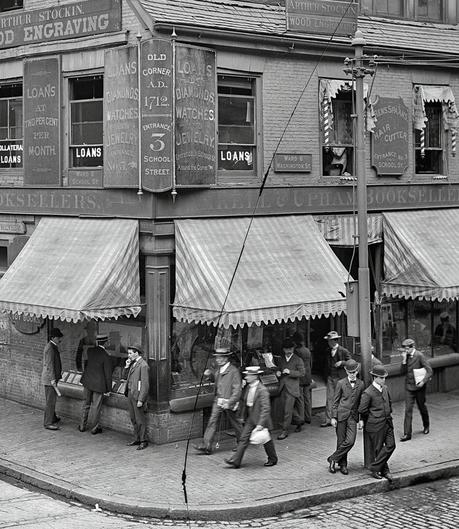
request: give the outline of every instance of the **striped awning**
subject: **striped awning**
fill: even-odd
[[[332,246],[347,247],[352,247],[359,244],[358,237],[358,224],[357,215],[313,215],[319,229],[328,243]],[[367,231],[368,240],[368,244],[376,244],[382,242],[382,218],[381,214],[368,214],[367,219],[368,233]]]
[[[286,216],[282,217],[255,217],[251,225],[251,218],[231,218],[176,221],[176,294],[173,309],[174,316],[181,321],[208,323],[226,327],[292,321],[303,317],[310,318],[339,314],[346,310],[345,282],[352,279],[320,233],[312,216]],[[244,244],[244,249],[238,262]]]
[[[140,311],[138,221],[115,219],[42,218],[29,240],[0,281],[0,310],[19,315],[40,317],[73,322],[91,319],[101,320],[123,316],[137,316]]]
[[[382,284],[382,293],[389,296],[409,299],[444,300],[459,299],[459,209],[435,210],[408,211],[384,213],[384,262],[385,280]]]

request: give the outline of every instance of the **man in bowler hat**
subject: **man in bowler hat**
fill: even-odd
[[[242,385],[239,369],[230,363],[231,351],[227,348],[217,348],[214,355],[218,367],[214,374],[209,368],[205,370],[204,375],[215,382],[215,394],[211,414],[204,435],[202,444],[193,447],[203,454],[208,455],[212,453],[213,447],[213,442],[221,414],[225,415],[231,425],[234,429],[236,434],[236,439],[239,441],[242,429],[237,414]]]
[[[326,402],[325,419],[323,423],[321,423],[321,427],[331,426],[331,416],[333,401],[337,383],[340,379],[345,377],[344,364],[347,360],[351,359],[351,353],[345,348],[338,344],[338,339],[342,337],[335,331],[331,331],[323,338],[328,341],[329,349],[327,356],[326,367]]]
[[[230,459],[225,459],[225,463],[234,468],[239,468],[246,449],[249,444],[252,432],[256,431],[260,431],[266,428],[271,431],[272,425],[270,414],[270,397],[267,389],[258,378],[264,372],[257,366],[248,366],[244,372],[246,383],[241,401],[242,404],[241,415],[245,422],[235,454]],[[263,465],[268,467],[276,465],[278,460],[273,440],[271,438],[263,444],[268,459]]]
[[[344,364],[344,368],[347,375],[346,378],[340,379],[337,384],[332,409],[332,414],[331,422],[332,426],[336,428],[337,444],[337,448],[333,454],[327,458],[329,465],[329,472],[336,473],[335,464],[339,464],[339,469],[342,474],[348,475],[347,460],[348,454],[356,442],[357,426],[361,429],[363,425],[363,421],[359,421],[359,415],[358,410],[361,398],[364,388],[364,382],[357,377],[360,365],[354,360],[350,359]]]
[[[55,411],[57,396],[60,396],[60,392],[57,386],[58,382],[61,378],[62,374],[62,366],[60,353],[58,348],[63,337],[62,332],[57,328],[53,328],[50,332],[50,339],[44,349],[43,356],[43,363],[41,381],[44,386],[45,394],[44,428],[55,431],[59,429],[58,422],[61,420],[56,415]]]
[[[99,333],[96,337],[96,346],[88,348],[87,353],[87,360],[81,380],[83,387],[84,402],[83,403],[81,420],[78,428],[80,432],[85,432],[87,425],[89,415],[90,417],[91,433],[96,434],[103,433],[99,421],[102,406],[104,394],[108,395],[111,390],[112,384],[112,371],[110,358],[105,348],[105,346],[108,341],[108,335]]]
[[[128,358],[125,365],[127,372],[127,382],[126,393],[130,418],[134,431],[134,439],[127,446],[137,446],[137,450],[143,450],[148,446],[147,427],[146,421],[147,417],[147,402],[149,391],[149,368],[148,363],[144,360],[142,348],[138,345],[128,346]]]

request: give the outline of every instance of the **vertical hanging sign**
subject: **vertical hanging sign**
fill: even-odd
[[[24,184],[30,186],[52,186],[59,185],[60,179],[60,61],[58,56],[35,59],[25,59],[24,64],[24,88],[23,92],[24,108]]]
[[[104,187],[137,187],[139,166],[139,142],[138,121],[139,117],[138,106],[139,100],[137,47],[130,46],[123,48],[105,51],[104,95]]]
[[[173,170],[173,117],[172,113],[173,83],[172,52],[172,42],[159,39],[149,39],[141,43],[140,96],[140,105],[141,163],[141,182],[144,189],[155,192],[166,191],[172,188]]]
[[[175,135],[176,186],[188,186],[213,185],[216,180],[216,69],[215,51],[201,48],[177,44],[175,60]]]

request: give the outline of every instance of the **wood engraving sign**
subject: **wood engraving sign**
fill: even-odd
[[[34,10],[19,10],[0,16],[0,48],[6,48],[48,41],[67,39],[96,34],[112,32],[121,30],[121,0],[92,0]]]
[[[172,113],[173,83],[172,52],[172,45],[170,41],[158,39],[151,39],[141,43],[140,97],[141,105],[141,175],[144,188],[150,191],[165,191],[171,189],[172,185],[173,171],[172,161],[173,155],[173,117]]]
[[[105,53],[104,98],[104,187],[137,187],[138,183],[139,159],[138,105],[139,101],[137,47],[130,47],[109,50]]]
[[[59,57],[24,60],[24,181],[25,185],[39,186],[44,185],[58,185],[60,181],[60,64]]]
[[[398,176],[403,174],[408,166],[408,153],[409,145],[408,141],[409,125],[409,116],[408,109],[401,98],[395,98],[379,97],[374,105],[374,111],[376,119],[376,126],[372,134],[372,163],[378,175]]]
[[[194,186],[214,184],[216,180],[216,82],[215,51],[196,47],[185,46],[177,44],[176,48],[175,117],[176,186]]]

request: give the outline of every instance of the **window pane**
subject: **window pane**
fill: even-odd
[[[426,149],[424,157],[421,156],[421,151],[417,149],[416,152],[416,173],[423,173],[442,174],[442,150],[432,150]]]
[[[0,8],[0,12],[7,11],[15,9],[19,9],[23,7],[23,0],[2,0],[1,3]]]
[[[426,19],[438,21],[442,20],[442,6],[443,0],[418,0],[418,17]]]
[[[219,96],[218,102],[219,136],[219,143],[254,143],[254,106],[252,98]]]
[[[103,96],[103,79],[100,75],[96,77],[88,77],[76,79],[73,79],[71,83],[71,100],[97,99],[101,99]]]
[[[10,134],[10,138],[22,138],[23,134],[22,130],[23,118],[23,107],[22,100],[23,99],[19,100],[9,100],[9,118]]]
[[[71,145],[98,145],[103,143],[103,123],[79,123],[72,125],[72,138]]]
[[[71,130],[71,144],[103,144],[103,105],[102,101],[92,101],[94,102],[72,103],[71,112],[72,127]]]
[[[426,113],[428,120],[426,127],[426,142],[428,147],[441,147],[441,122],[442,110],[440,104],[431,104],[433,105],[426,104]]]
[[[8,104],[7,100],[0,100],[0,138],[7,138],[8,136]]]
[[[382,15],[401,16],[403,13],[402,8],[402,4],[403,0],[373,0],[373,12],[376,14]]]
[[[444,302],[442,303],[434,302],[434,332],[432,341],[434,350],[433,355],[437,356],[457,351],[457,339],[456,318],[456,302]]]
[[[0,168],[22,167],[23,163],[23,144],[21,139],[16,141],[0,141]]]

